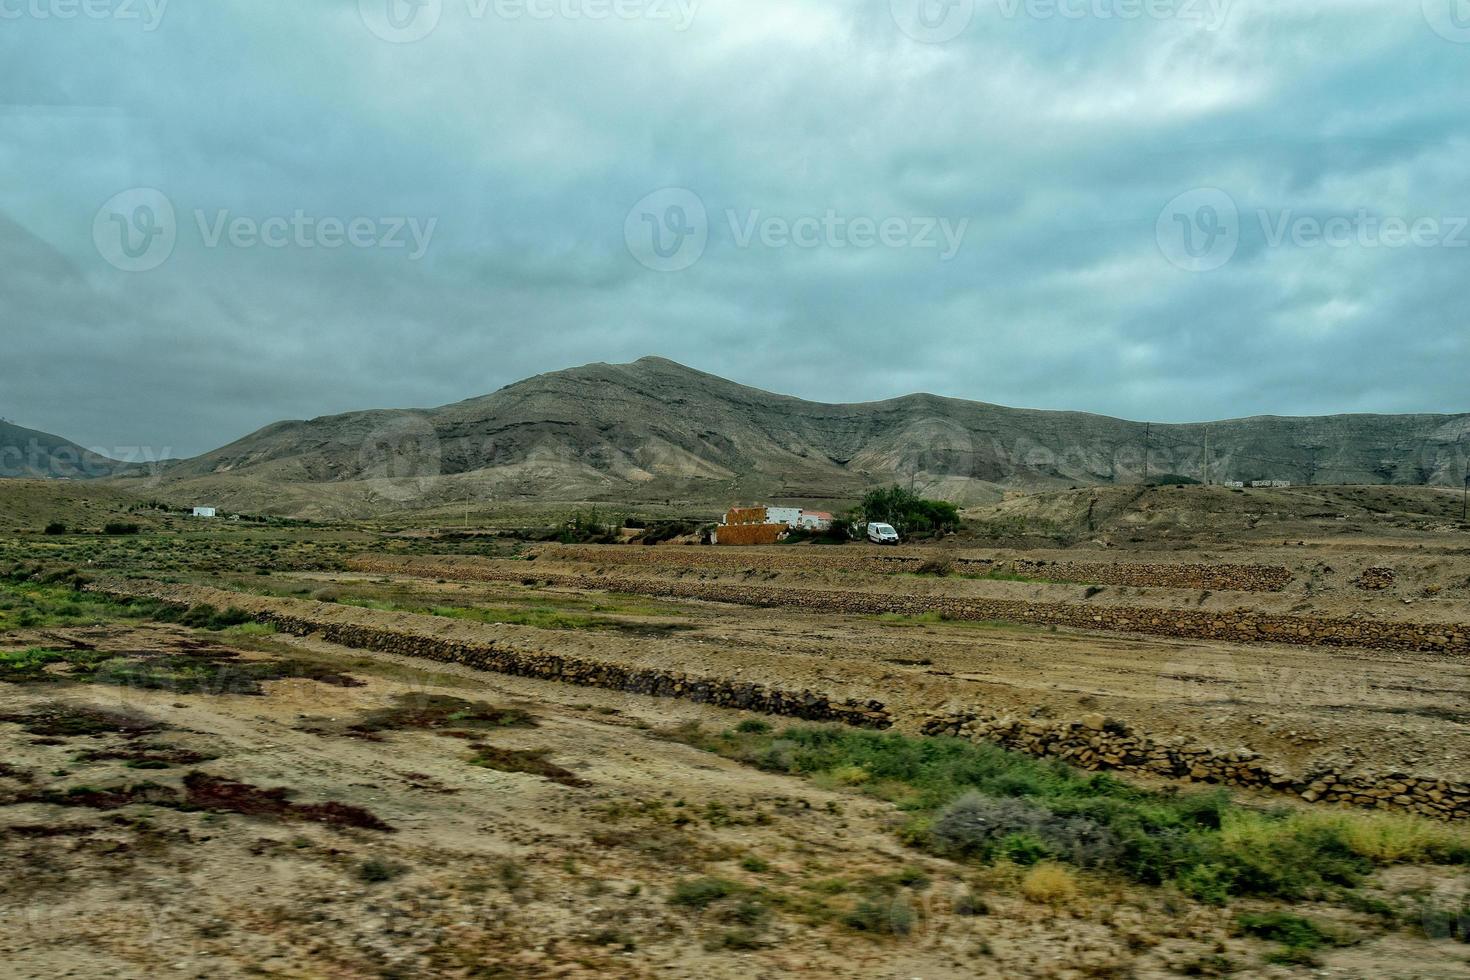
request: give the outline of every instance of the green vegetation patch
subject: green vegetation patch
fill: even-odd
[[[1056,760],[1039,760],[994,746],[949,738],[922,738],[833,727],[803,726],[772,732],[732,730],[710,735],[691,725],[674,733],[678,739],[767,770],[806,776],[893,802],[909,814],[901,834],[910,844],[939,855],[984,863],[1005,860],[1024,865],[1053,861],[1117,874],[1147,885],[1172,884],[1198,900],[1222,904],[1235,896],[1257,895],[1289,899],[1329,898],[1358,885],[1375,867],[1398,863],[1470,864],[1470,830],[1414,818],[1343,812],[1259,811],[1235,805],[1224,791],[1188,793],[1139,789],[1106,774],[1085,773]]]

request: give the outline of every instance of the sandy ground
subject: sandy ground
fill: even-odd
[[[307,680],[268,681],[263,695],[189,694],[76,684],[0,684],[0,715],[55,702],[139,714],[168,727],[150,734],[39,738],[5,722],[0,845],[0,948],[6,976],[225,977],[587,976],[750,977],[1153,977],[1178,975],[1199,958],[1219,952],[1258,965],[1267,946],[1229,937],[1226,912],[1180,904],[1162,895],[1086,880],[1081,897],[1061,907],[1036,905],[969,869],[904,850],[892,832],[897,814],[886,804],[743,767],[658,736],[658,729],[690,721],[725,727],[741,715],[673,702],[419,665],[298,639],[280,649],[323,660],[364,685],[342,688]],[[175,788],[188,768],[263,788],[289,787],[298,805],[335,801],[364,809],[393,828],[391,832],[261,816],[193,812],[142,803],[109,810],[14,800],[41,789],[108,788],[148,781]],[[537,724],[483,735],[496,748],[539,750],[586,786],[471,766],[469,743],[433,730],[390,731],[373,742],[341,734],[346,723],[405,694],[441,694],[528,710]],[[801,913],[815,899],[839,909],[851,899],[820,886],[837,878],[852,881],[921,868],[930,882],[906,895],[921,916],[911,936],[875,939]],[[1470,971],[1463,948],[1392,934],[1328,955],[1318,977],[1464,977]],[[750,950],[720,946],[733,929],[720,905],[698,914],[668,903],[677,880],[715,874],[790,900],[758,928]],[[81,750],[135,749],[144,742],[153,750],[194,751],[214,759],[152,772],[124,769],[115,761],[78,761]],[[189,634],[172,626],[83,631],[83,638],[108,650],[170,649]],[[990,915],[955,916],[954,896],[975,885],[986,891]],[[1252,966],[1237,976],[1288,976],[1285,967]],[[741,862],[751,856],[767,863],[757,872]],[[365,861],[389,871],[365,878]]]
[[[1099,710],[1153,735],[1183,735],[1216,749],[1248,748],[1299,774],[1322,765],[1460,779],[1470,770],[1470,660],[1458,656],[1184,639],[952,622],[885,622],[872,617],[681,601],[667,606],[672,614],[645,618],[650,624],[681,625],[679,632],[636,639],[501,626],[484,628],[552,651],[646,663],[711,675],[746,677],[792,689],[807,687],[843,698],[880,698],[907,728],[926,712],[977,707],[987,713],[1074,720]],[[311,584],[392,582],[432,603],[436,596],[486,604],[590,599],[602,593],[564,589],[334,573],[303,577]],[[905,577],[887,582],[889,590],[981,589],[1030,594],[1078,588],[1007,582],[954,582]],[[1340,612],[1355,599],[1339,598],[1329,608]],[[1174,600],[1194,608],[1196,602],[1185,592]]]

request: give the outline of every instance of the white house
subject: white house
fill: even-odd
[[[217,518],[217,509],[214,507],[205,507],[197,506],[193,508],[192,516],[199,518]]]
[[[797,526],[810,530],[825,530],[831,527],[833,520],[833,515],[827,512],[804,510],[800,512]]]
[[[789,528],[798,526],[802,512],[801,508],[779,507],[766,507],[766,519],[769,524],[786,524]]]

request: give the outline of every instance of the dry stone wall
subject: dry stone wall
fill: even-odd
[[[1052,581],[1073,582],[1105,585],[1258,592],[1282,592],[1292,580],[1292,572],[1284,566],[1239,564],[1050,561],[1035,559],[962,559],[954,564],[964,572],[982,569],[986,572]]]
[[[1369,567],[1362,572],[1354,582],[1355,587],[1368,591],[1380,591],[1392,588],[1396,580],[1396,574],[1393,569],[1381,567]]]
[[[152,598],[181,609],[200,602],[243,609],[257,620],[294,636],[319,636],[324,640],[347,647],[454,664],[504,674],[759,712],[811,721],[834,722],[869,728],[889,728],[893,719],[881,701],[836,701],[810,690],[788,691],[757,684],[560,655],[493,641],[469,642],[396,628],[351,621],[328,615],[323,604],[289,599],[267,599],[220,590],[189,587],[184,591],[157,583],[131,583],[90,585],[90,590],[115,598]]]
[[[1099,714],[1086,716],[1080,721],[1019,720],[1011,717],[986,716],[974,711],[931,716],[921,721],[921,732],[933,736],[950,736],[991,743],[1036,756],[1058,758],[1088,770],[1107,769],[1201,782],[1293,793],[1306,801],[1348,804],[1366,808],[1404,810],[1447,820],[1470,820],[1470,784],[1398,773],[1378,774],[1320,771],[1297,777],[1267,764],[1259,755],[1249,750],[1219,751],[1179,738],[1155,738]]]
[[[1237,564],[1053,561],[1033,559],[959,557],[952,557],[953,566],[959,573],[1010,575],[1047,581],[1123,586],[1280,593],[1294,577],[1288,567],[1276,565]],[[721,552],[690,546],[637,547],[633,546],[545,546],[530,552],[538,557],[603,565],[776,570],[806,569],[876,573],[915,572],[925,564],[948,556],[947,552],[932,550],[926,552],[896,551],[882,553],[834,547],[792,549],[778,554],[766,552]],[[720,528],[721,544],[770,543],[751,540],[726,540],[728,528]]]
[[[791,606],[838,613],[919,615],[933,613],[955,620],[990,621],[1249,643],[1274,643],[1460,654],[1470,652],[1470,624],[1419,623],[1391,620],[1313,617],[1242,610],[1228,611],[1181,610],[1078,603],[1047,603],[1018,600],[919,595],[898,595],[850,590],[826,590],[716,582],[681,581],[552,571],[529,564],[520,570],[468,560],[421,559],[372,556],[350,559],[347,567],[358,571],[436,578],[505,582],[547,582],[570,587],[761,606]]]

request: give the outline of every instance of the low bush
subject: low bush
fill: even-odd
[[[919,738],[836,727],[798,726],[774,732],[728,731],[713,736],[685,728],[678,736],[704,748],[768,770],[808,776],[896,803],[910,815],[900,834],[908,843],[945,856],[982,861],[1006,860],[1036,868],[1063,864],[1114,872],[1146,885],[1172,884],[1198,900],[1222,904],[1234,896],[1255,895],[1294,899],[1327,898],[1358,884],[1374,867],[1404,862],[1470,864],[1470,830],[1413,817],[1334,811],[1323,812],[1257,811],[1235,805],[1224,791],[1188,792],[1144,790],[1105,774],[1083,772],[1055,760],[1040,760],[991,745],[950,738]]]
[[[1020,888],[1023,895],[1033,901],[1046,904],[1061,904],[1069,901],[1076,897],[1078,889],[1074,875],[1064,866],[1053,863],[1044,863],[1032,868],[1022,879]]]
[[[736,892],[739,886],[729,880],[713,877],[696,879],[686,879],[676,883],[669,899],[670,904],[686,907],[702,909],[719,900],[728,897]]]

